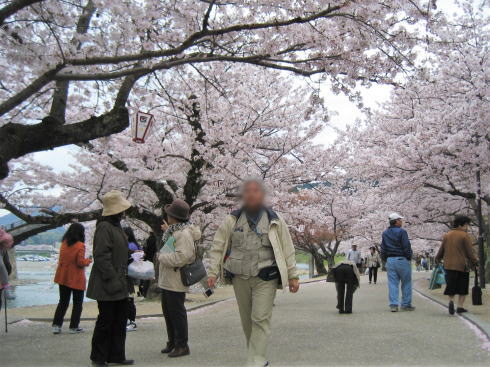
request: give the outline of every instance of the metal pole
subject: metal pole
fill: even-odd
[[[7,314],[7,299],[5,290],[2,292],[4,296],[4,300],[5,318],[5,332],[8,333],[8,329]]]
[[[480,286],[484,289],[486,285],[485,280],[485,262],[484,239],[484,235],[485,231],[484,226],[482,211],[481,186],[481,174],[479,168],[476,174],[477,186],[477,210],[478,232],[478,242],[479,264],[479,268]]]

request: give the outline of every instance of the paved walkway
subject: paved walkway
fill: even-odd
[[[375,366],[428,365],[461,366],[488,365],[490,352],[484,348],[484,343],[462,318],[448,316],[442,307],[414,294],[415,312],[390,313],[387,309],[386,298],[386,286],[383,273],[380,285],[362,284],[354,299],[354,313],[350,315],[338,315],[335,308],[335,292],[332,284],[316,283],[304,285],[297,295],[278,293],[273,320],[273,335],[270,350],[270,358],[272,366],[370,365]],[[244,342],[240,326],[236,303],[232,300],[192,312],[189,316],[191,356],[173,360],[158,352],[165,342],[163,318],[150,318],[139,321],[139,330],[128,334],[127,345],[127,356],[136,359],[138,366],[233,366],[242,365],[245,359]],[[85,322],[81,325],[88,331],[82,335],[50,335],[50,325],[46,323],[21,322],[10,326],[9,334],[0,333],[0,366],[87,366],[93,322]]]

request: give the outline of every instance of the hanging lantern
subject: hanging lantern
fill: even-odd
[[[154,120],[154,116],[150,114],[139,111],[136,114],[132,124],[131,133],[132,131],[132,140],[137,143],[144,143],[146,138],[148,137]]]

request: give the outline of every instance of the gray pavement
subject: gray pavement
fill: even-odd
[[[460,317],[449,317],[441,306],[414,294],[415,312],[389,313],[387,306],[387,293],[384,274],[382,274],[380,283],[376,285],[365,284],[366,278],[354,297],[354,313],[350,315],[339,315],[335,308],[335,292],[332,284],[323,282],[303,285],[297,295],[278,293],[273,319],[273,335],[270,350],[271,366],[310,366],[363,365],[378,366],[427,365],[462,366],[489,365],[490,353],[485,347],[485,342]],[[134,358],[139,366],[242,366],[245,360],[244,339],[240,327],[237,307],[235,300],[231,300],[189,313],[191,356],[173,360],[161,354],[160,349],[165,344],[163,318],[149,318],[138,321],[139,331],[128,333],[127,344],[127,358]],[[21,322],[10,326],[9,334],[0,331],[0,366],[88,366],[90,340],[94,322],[85,322],[81,325],[88,331],[81,335],[51,335],[49,323]]]

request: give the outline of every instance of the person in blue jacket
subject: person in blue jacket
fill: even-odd
[[[391,312],[397,312],[399,309],[399,292],[400,282],[402,291],[401,308],[402,311],[412,311],[416,309],[412,304],[412,270],[411,261],[413,253],[407,232],[402,228],[403,218],[399,213],[391,213],[389,216],[389,227],[382,233],[381,256],[386,262],[386,266],[388,278],[389,300]]]

